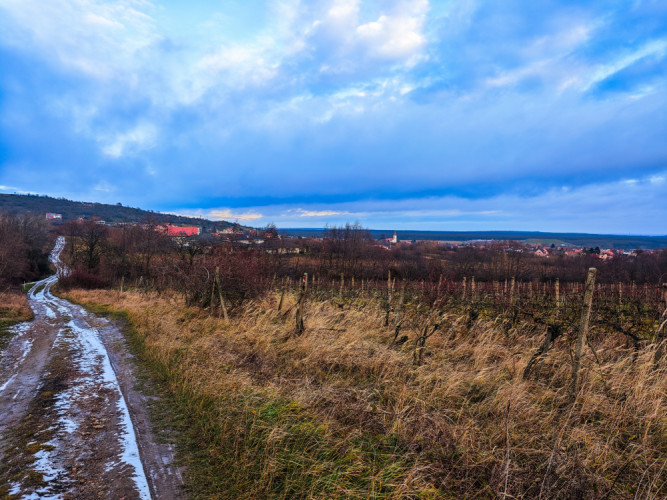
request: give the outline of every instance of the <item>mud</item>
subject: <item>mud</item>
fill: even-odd
[[[7,347],[0,353],[0,497],[33,498],[143,498],[170,499],[183,498],[181,473],[175,465],[173,448],[163,440],[159,440],[149,418],[151,398],[137,388],[136,365],[117,324],[88,313],[80,307],[53,295],[50,290],[58,278],[54,275],[36,284],[29,293],[29,301],[35,315],[34,321],[13,326]],[[65,242],[60,238],[50,258],[61,274],[66,271],[58,259]]]

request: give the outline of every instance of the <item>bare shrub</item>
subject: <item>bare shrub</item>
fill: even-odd
[[[80,288],[89,290],[107,288],[110,283],[97,274],[95,274],[85,269],[75,269],[59,278],[59,287],[65,290],[70,290],[74,288]]]

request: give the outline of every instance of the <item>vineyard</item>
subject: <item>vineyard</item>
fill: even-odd
[[[667,443],[667,370],[663,358],[667,288],[656,284],[608,283],[576,283],[504,281],[481,282],[472,277],[456,281],[443,278],[431,280],[368,279],[310,275],[261,274],[262,292],[238,301],[226,286],[234,283],[228,268],[209,270],[209,279],[194,291],[158,290],[140,279],[115,290],[71,290],[67,296],[99,311],[121,315],[129,321],[140,357],[161,378],[177,417],[171,424],[180,430],[191,495],[248,498],[433,498],[437,497],[572,498],[660,498],[665,496]]]

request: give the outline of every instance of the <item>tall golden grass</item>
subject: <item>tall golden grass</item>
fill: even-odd
[[[5,327],[20,322],[29,320],[33,318],[33,314],[26,297],[24,293],[20,293],[5,292],[0,294],[0,327]]]
[[[417,331],[403,330],[410,340],[392,348],[393,329],[385,328],[383,307],[371,299],[343,309],[324,300],[308,304],[305,332],[302,336],[294,336],[294,318],[288,311],[297,298],[289,295],[281,313],[277,311],[278,294],[248,304],[228,323],[197,308],[187,308],[177,296],[130,292],[72,290],[67,297],[102,310],[124,312],[143,348],[143,359],[166,377],[165,390],[189,401],[180,411],[190,413],[181,429],[198,429],[181,447],[182,457],[189,470],[190,492],[196,497],[239,498],[667,498],[667,375],[666,361],[654,362],[654,346],[636,352],[623,338],[603,331],[591,331],[591,346],[583,358],[580,389],[573,404],[567,394],[571,367],[570,340],[562,337],[526,381],[521,374],[543,339],[544,328],[525,322],[508,331],[482,319],[472,322],[452,311],[443,327],[428,340],[422,365],[414,365],[412,350]]]

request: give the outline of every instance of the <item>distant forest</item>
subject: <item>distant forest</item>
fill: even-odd
[[[667,236],[607,235],[579,233],[559,233],[508,231],[477,231],[473,232],[461,231],[420,231],[398,230],[397,234],[399,241],[425,240],[458,242],[480,240],[511,241],[518,241],[529,244],[538,243],[545,245],[554,245],[567,244],[578,246],[608,248],[631,250],[638,248],[647,249],[667,248]],[[324,235],[325,229],[284,229],[283,232],[297,236],[310,237],[320,237]],[[394,230],[369,230],[371,236],[375,238],[390,238],[393,234]]]
[[[152,219],[158,222],[169,222],[176,225],[200,226],[203,232],[211,232],[217,229],[223,229],[233,225],[227,221],[211,221],[207,219],[180,216],[155,212],[124,206],[119,203],[115,205],[89,202],[80,202],[40,195],[0,194],[0,212],[12,214],[22,214],[29,213],[43,216],[48,212],[58,213],[62,215],[64,221],[76,219],[80,217],[93,218],[98,218],[107,222],[116,223],[124,222],[133,223],[143,222],[148,219]]]

